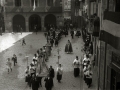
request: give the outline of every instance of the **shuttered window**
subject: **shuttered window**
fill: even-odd
[[[15,0],[15,6],[18,6],[16,7],[21,6],[21,0]]]
[[[53,0],[47,0],[47,5],[49,6],[53,6]]]

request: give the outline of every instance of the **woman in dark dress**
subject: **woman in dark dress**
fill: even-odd
[[[68,40],[67,44],[65,46],[65,52],[69,53],[73,52],[73,50],[71,42]]]

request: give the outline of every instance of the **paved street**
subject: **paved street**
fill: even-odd
[[[44,35],[43,32],[40,32],[36,35],[35,33],[29,34],[19,37],[20,38],[14,41],[14,45],[13,43],[12,46],[7,49],[3,51],[1,51],[0,56],[1,57],[0,60],[0,90],[31,90],[27,85],[25,82],[24,75],[25,70],[27,65],[27,61],[25,58],[26,54],[27,55],[29,56],[28,63],[29,65],[32,61],[33,54],[36,53],[37,49],[39,49],[45,45],[46,44],[46,40]],[[63,68],[63,77],[61,83],[58,83],[55,75],[54,82],[54,86],[52,90],[96,90],[97,81],[96,78],[96,73],[93,76],[93,82],[92,86],[88,89],[88,88],[84,82],[82,77],[82,73],[79,74],[81,74],[79,77],[75,78],[73,74],[73,68],[72,63],[76,56],[77,55],[78,55],[80,59],[83,54],[81,51],[81,47],[83,46],[83,42],[81,36],[80,38],[76,37],[73,39],[72,40],[69,34],[67,37],[63,36],[59,43],[58,47],[57,47],[53,46],[52,51],[52,53],[47,63],[48,66],[52,65],[55,70],[56,71],[58,59],[57,56],[58,55],[57,52],[58,48],[60,49],[60,58],[59,62],[62,64]],[[16,54],[18,58],[18,62],[16,66],[13,66],[13,71],[8,74],[7,71],[6,66],[6,62],[8,57],[12,57],[13,54]],[[71,41],[73,48],[73,53],[71,54],[67,54],[64,52],[65,44],[66,44],[68,39]],[[21,44],[21,40],[20,39],[23,38],[24,36],[27,45],[26,46],[22,46]],[[44,83],[44,77],[42,81],[43,87],[40,87],[39,90],[45,90]],[[4,36],[0,36],[0,40],[5,36],[3,35]],[[94,72],[96,72],[96,69],[94,67]],[[8,42],[4,43],[7,44],[7,43]],[[17,38],[17,35],[16,36]]]

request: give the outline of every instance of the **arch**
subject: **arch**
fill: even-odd
[[[56,27],[56,19],[55,15],[51,14],[49,14],[45,16],[44,24],[48,31],[50,29],[50,25],[52,27]]]
[[[20,32],[19,24],[22,28],[24,33],[26,31],[25,20],[25,18],[21,15],[15,15],[13,18],[13,32]]]
[[[41,17],[39,15],[35,14],[34,14],[30,16],[29,19],[29,31],[33,32],[34,30],[34,28],[37,24],[37,31],[40,31],[41,29]]]

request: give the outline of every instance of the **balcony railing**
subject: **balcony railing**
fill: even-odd
[[[104,13],[104,19],[109,20],[118,24],[120,24],[120,12],[112,12],[108,11],[110,12],[106,11]]]
[[[5,11],[9,13],[12,12],[10,13],[20,12],[56,12],[61,13],[62,11],[62,7],[61,6],[57,7],[55,6],[51,6],[53,7],[35,7],[37,8],[33,11],[33,7],[5,7]]]

